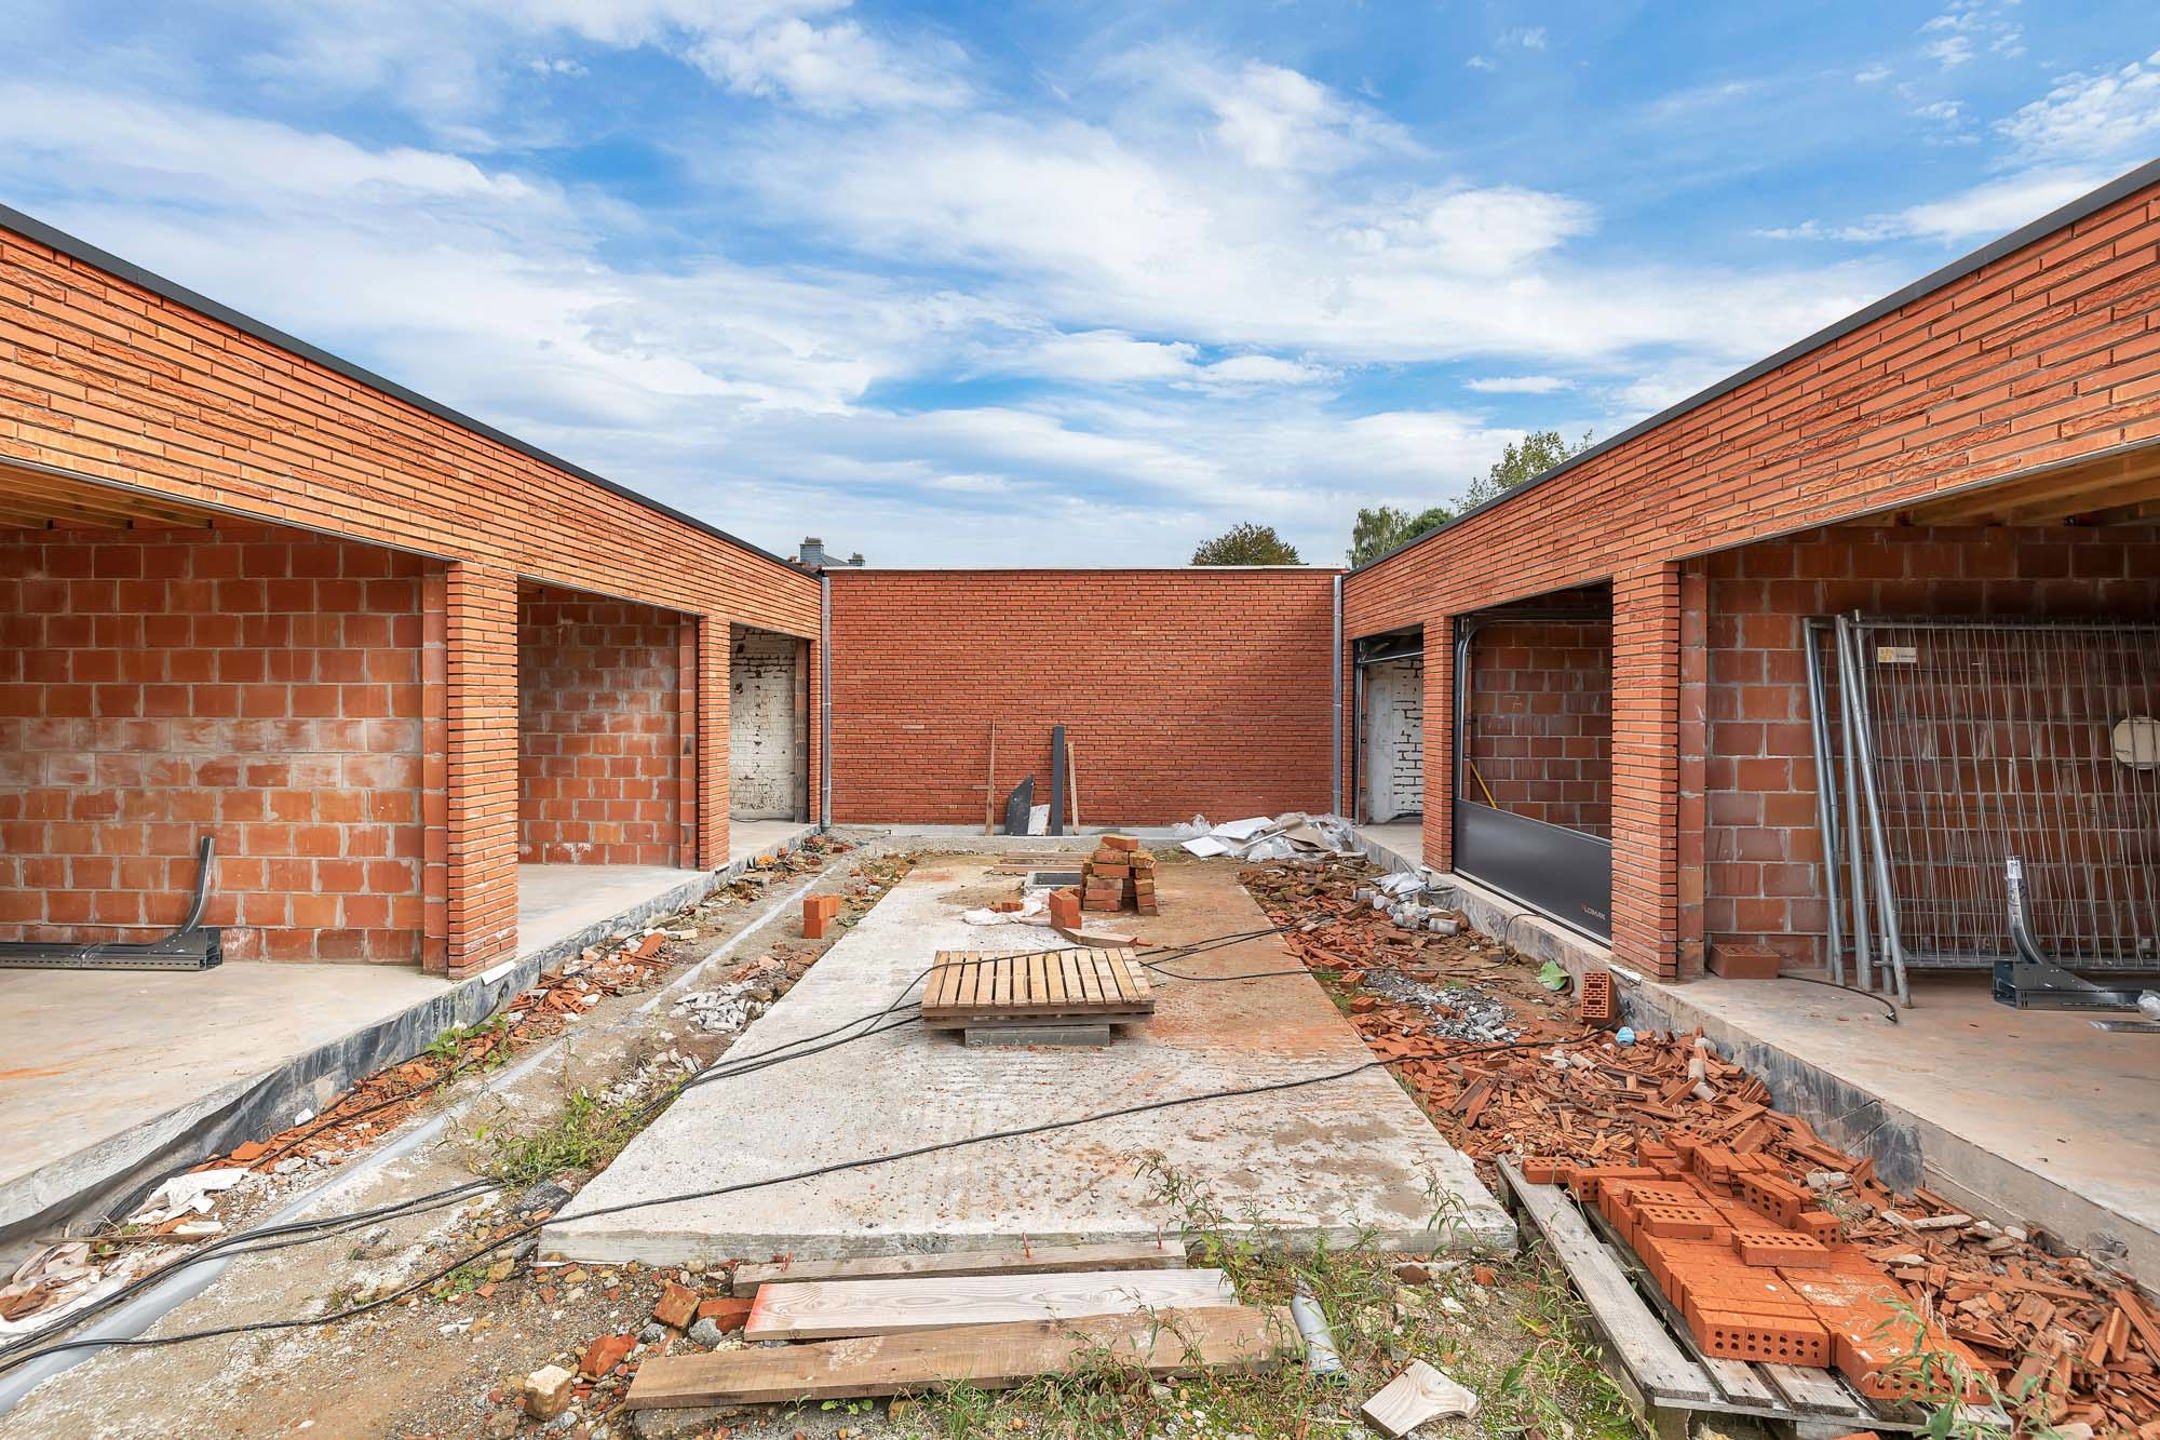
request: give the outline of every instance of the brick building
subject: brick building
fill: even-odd
[[[171,927],[187,907],[198,836],[216,840],[218,877],[207,916],[234,958],[387,961],[460,975],[516,952],[521,900],[561,891],[564,867],[697,873],[730,859],[731,753],[759,752],[761,766],[816,774],[821,581],[784,561],[13,213],[0,212],[0,938],[102,939]],[[763,686],[777,667],[791,704],[754,706],[755,737],[731,733],[731,662],[755,636]],[[759,813],[815,821],[818,795],[802,784],[761,788]]]
[[[1532,901],[1654,975],[1690,974],[1714,943],[1767,942],[1796,964],[1820,960],[1830,917],[1805,652],[1821,615],[2157,618],[2160,472],[2160,167],[2147,167],[1880,302],[1361,570],[886,571],[795,566],[10,212],[0,222],[0,937],[119,935],[170,924],[185,905],[195,837],[214,835],[222,864],[211,915],[239,957],[387,961],[461,974],[516,951],[520,893],[564,866],[706,872],[730,859],[731,821],[837,821],[973,823],[1023,775],[1047,782],[1049,728],[1070,728],[1086,820],[1138,824],[1332,805],[1378,821],[1421,812],[1423,859],[1489,882],[1559,866],[1583,887]]]

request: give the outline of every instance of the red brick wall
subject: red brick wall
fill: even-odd
[[[219,530],[0,531],[0,934],[10,938],[136,938],[179,922],[195,879],[194,848],[204,832],[218,839],[217,885],[206,923],[224,927],[232,958],[417,962],[422,940],[423,562],[385,550],[282,530],[239,527]]]
[[[982,823],[990,724],[998,723],[996,798],[999,818],[1009,788],[1033,772],[1038,803],[1048,803],[1050,726],[1063,722],[1075,747],[1083,824],[1163,824],[1204,813],[1216,821],[1296,808],[1321,812],[1329,805],[1331,571],[1197,569],[1189,571],[838,572],[833,577],[834,811],[838,822]]]
[[[1609,838],[1611,819],[1611,626],[1603,621],[1493,621],[1479,626],[1470,646],[1471,679],[1464,749],[1476,773],[1463,776],[1463,796],[1530,818]]]
[[[1827,917],[1802,645],[1803,618],[1856,610],[1877,615],[2160,619],[2160,528],[1938,529],[1852,526],[1815,531],[1710,557],[1701,563],[1708,591],[1708,716],[1705,924],[1710,940],[1734,938],[1768,944],[1801,965],[1819,963]]]
[[[1488,510],[1345,581],[1345,635],[1351,639],[1419,623],[1435,635],[1453,615],[1599,580],[1647,579],[1672,561],[1828,523],[2160,438],[2160,186],[2148,187],[1997,259],[1569,470],[1522,499]],[[1670,823],[1666,794],[1622,775],[1631,762],[1641,779],[1676,771],[1677,697],[1658,696],[1629,729],[1615,706],[1615,891],[1640,882],[1644,892],[1615,902],[1616,952],[1623,961],[1670,975],[1678,966],[1671,926],[1623,924],[1622,910],[1653,916],[1672,904],[1669,843],[1654,840]],[[1677,617],[1646,590],[1630,615],[1616,603],[1616,680],[1624,704],[1626,655],[1649,677],[1671,671]],[[1446,854],[1447,809],[1426,808],[1427,860]]]
[[[519,595],[519,858],[522,863],[675,865],[681,852],[677,810],[681,787],[679,684],[683,619],[654,607],[581,596],[547,587],[524,587]]]
[[[508,954],[516,932],[518,846],[516,586],[520,577],[651,603],[714,623],[722,638],[732,622],[813,638],[820,622],[816,578],[655,510],[436,413],[19,234],[0,228],[0,466],[17,459],[266,522],[290,524],[419,552],[443,564],[438,606],[445,716],[427,751],[446,795],[425,864],[441,885],[428,910],[429,960],[465,972]],[[700,753],[699,851],[710,858],[727,855],[725,643],[714,696],[700,701],[718,750]]]

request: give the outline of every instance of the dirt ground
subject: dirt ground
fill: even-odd
[[[1246,1298],[1281,1303],[1295,1284],[1323,1295],[1352,1371],[1347,1381],[1313,1381],[1296,1366],[1275,1376],[1163,1386],[1139,1377],[1096,1376],[1088,1387],[1048,1381],[999,1398],[962,1391],[903,1403],[631,1415],[616,1409],[630,1365],[585,1388],[567,1414],[544,1427],[517,1408],[517,1380],[549,1362],[572,1369],[599,1336],[643,1337],[628,1359],[694,1343],[650,1319],[667,1282],[710,1296],[727,1294],[727,1275],[561,1265],[514,1240],[403,1299],[341,1323],[244,1332],[158,1348],[109,1350],[42,1387],[0,1420],[0,1440],[54,1437],[498,1437],[545,1433],[590,1439],[723,1435],[750,1440],[914,1434],[1261,1436],[1354,1433],[1356,1406],[1414,1355],[1443,1366],[1489,1399],[1479,1419],[1429,1428],[1432,1434],[1628,1435],[1636,1424],[1597,1370],[1567,1288],[1534,1262],[1395,1273],[1403,1257],[1357,1252],[1294,1257],[1251,1235],[1229,1240],[1201,1206],[1186,1235],[1198,1260],[1230,1268]],[[726,1052],[749,1019],[812,964],[827,944],[801,941],[793,908],[802,886],[845,897],[844,919],[859,915],[916,859],[857,852],[828,859],[817,876],[788,874],[660,926],[693,929],[645,989],[600,999],[557,1038],[502,1057],[502,1068],[464,1075],[412,1111],[408,1127],[461,1105],[442,1137],[374,1173],[325,1207],[339,1213],[420,1197],[494,1174],[505,1183],[487,1193],[244,1260],[149,1331],[153,1337],[311,1315],[391,1294],[562,1202],[550,1180],[573,1188],[614,1152],[655,1097]],[[349,1157],[320,1157],[231,1196],[217,1213],[234,1228],[274,1209],[284,1195],[364,1163],[368,1145]],[[1474,1013],[1472,997],[1435,972],[1405,976],[1404,1000]],[[1512,1008],[1548,1006],[1550,998],[1513,966],[1485,976]]]

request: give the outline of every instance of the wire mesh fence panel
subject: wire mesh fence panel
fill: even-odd
[[[2088,968],[2151,966],[2160,956],[2160,703],[2160,625],[1961,623],[1855,619],[1859,687],[1869,722],[1862,737],[1874,775],[1898,931],[1908,966],[1979,966],[2011,955],[2005,896],[2005,859],[2020,855],[2031,881],[2033,919],[2041,945],[2065,964]]]

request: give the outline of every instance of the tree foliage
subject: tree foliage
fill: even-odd
[[[1221,535],[1205,542],[1196,548],[1191,563],[1195,565],[1235,566],[1248,565],[1295,565],[1303,563],[1295,548],[1280,538],[1272,526],[1247,522],[1236,525]]]
[[[1456,503],[1434,505],[1416,514],[1390,506],[1360,508],[1354,523],[1348,562],[1353,566],[1367,564],[1429,530],[1532,479],[1590,447],[1594,435],[1586,431],[1578,441],[1570,442],[1556,430],[1532,431],[1519,442],[1510,442],[1484,475],[1473,480]]]

